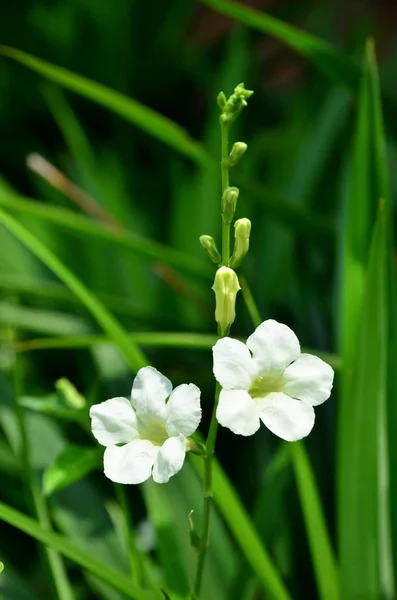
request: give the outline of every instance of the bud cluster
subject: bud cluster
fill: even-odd
[[[229,246],[230,226],[233,221],[239,195],[239,188],[232,186],[227,186],[222,195],[222,218],[223,224],[222,257],[212,236],[204,235],[200,236],[200,242],[212,261],[219,267],[216,273],[213,288],[215,295],[216,303],[215,318],[218,324],[220,336],[224,336],[228,334],[231,326],[235,319],[235,305],[237,293],[240,289],[238,278],[234,270],[239,266],[249,251],[249,239],[251,228],[251,222],[246,218],[238,219],[234,225],[234,233],[235,241],[232,255],[229,259]],[[242,82],[234,89],[234,93],[227,99],[223,91],[218,95],[217,102],[222,111],[220,119],[222,134],[222,173],[226,174],[225,183],[229,181],[228,168],[236,166],[247,150],[247,144],[240,141],[234,143],[228,155],[227,144],[228,126],[237,118],[241,111],[247,104],[247,99],[252,95],[254,91],[246,90]]]

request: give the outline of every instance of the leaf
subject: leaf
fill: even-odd
[[[355,356],[351,366],[351,376],[345,388],[349,395],[343,411],[345,438],[341,438],[341,447],[339,483],[339,523],[341,586],[341,598],[362,597],[379,598],[383,597],[380,579],[379,550],[379,474],[378,470],[379,456],[379,432],[384,423],[386,399],[387,353],[387,303],[386,270],[387,242],[385,209],[382,203],[374,232],[370,255],[362,316],[360,322]]]
[[[51,394],[47,396],[39,398],[38,397],[22,396],[18,398],[18,404],[33,411],[54,417],[67,420],[82,422],[86,420],[87,414],[86,410],[76,409],[70,406],[57,394]]]
[[[88,333],[90,329],[88,325],[83,319],[73,315],[51,310],[34,308],[23,306],[10,302],[0,302],[0,324],[10,326],[16,329],[35,332],[46,335],[63,335]]]
[[[298,490],[304,518],[319,593],[319,597],[323,600],[336,600],[340,599],[337,565],[328,532],[320,498],[312,468],[303,441],[288,444],[297,482]]]
[[[283,42],[308,59],[332,80],[343,84],[350,89],[355,91],[358,87],[360,74],[360,69],[354,65],[350,59],[338,51],[331,45],[309,33],[300,30],[272,16],[249,7],[241,3],[222,0],[202,0],[203,3],[217,11],[261,32],[270,35]]]
[[[0,53],[20,63],[43,76],[43,77],[101,105],[129,121],[144,131],[172,148],[181,154],[200,164],[207,164],[212,160],[198,141],[193,140],[183,128],[166,117],[130,98],[101,84],[40,59],[15,49],[0,45]]]
[[[90,218],[77,214],[70,210],[50,205],[15,195],[0,195],[0,205],[10,211],[36,217],[77,234],[85,238],[89,236],[106,241],[131,250],[148,259],[160,262],[164,262],[184,273],[209,280],[211,279],[211,269],[205,266],[195,258],[177,250],[147,239],[142,236],[128,232],[113,233],[94,222]]]
[[[59,490],[84,477],[91,472],[101,466],[103,452],[102,448],[89,448],[73,445],[69,445],[55,460],[53,464],[45,470],[43,477],[43,492],[46,497]]]
[[[161,598],[160,594],[147,590],[141,589],[133,583],[129,577],[77,547],[75,544],[65,537],[59,534],[45,530],[39,525],[37,521],[27,516],[4,503],[0,503],[0,518],[2,520],[69,558],[81,567],[108,584],[115,589],[120,591],[127,597],[136,600],[158,600]]]
[[[127,334],[121,326],[107,310],[104,306],[58,258],[20,223],[1,209],[0,210],[0,222],[23,244],[28,248],[73,291],[96,319],[101,326],[121,349],[131,368],[136,371],[147,364],[146,359],[141,352],[128,338]]]
[[[214,500],[220,512],[234,537],[237,544],[267,593],[276,600],[288,600],[290,597],[268,553],[257,534],[252,522],[233,487],[217,461],[213,459],[213,490]],[[198,472],[203,476],[202,458],[191,455],[190,460]]]

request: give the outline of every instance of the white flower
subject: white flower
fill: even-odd
[[[155,482],[163,484],[182,468],[185,458],[187,438],[197,429],[201,418],[200,389],[193,384],[184,384],[177,387],[172,391],[172,383],[153,367],[145,367],[139,371],[133,383],[130,401],[122,397],[113,398],[91,407],[90,414],[93,434],[100,444],[107,447],[104,454],[104,471],[106,476],[114,482],[126,484],[137,484],[147,480],[152,475]]]
[[[301,354],[299,340],[290,328],[273,320],[267,320],[261,324],[247,340],[246,344],[231,338],[220,339],[213,348],[214,366],[214,375],[223,388],[220,394],[216,415],[219,423],[237,434],[248,436],[253,434],[260,428],[260,420],[276,435],[288,441],[295,441],[308,435],[313,427],[315,418],[313,406],[323,403],[330,396],[334,374],[333,369],[318,357],[308,354]]]

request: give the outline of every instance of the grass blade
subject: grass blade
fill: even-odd
[[[341,579],[341,597],[365,597],[378,598],[382,597],[379,568],[379,537],[378,524],[379,496],[378,481],[379,439],[383,423],[386,398],[387,332],[386,260],[387,242],[385,209],[382,203],[379,217],[375,228],[369,261],[366,290],[364,295],[363,312],[358,334],[356,354],[352,364],[351,377],[347,383],[348,399],[344,408],[345,429],[350,424],[348,439],[344,439],[343,452],[340,459],[339,504],[339,528]]]
[[[43,76],[47,79],[61,86],[101,105],[129,121],[147,133],[166,144],[181,154],[201,164],[206,164],[211,160],[206,152],[197,141],[193,140],[183,128],[166,117],[130,98],[101,84],[18,50],[12,48],[1,46],[0,53],[20,63]]]
[[[237,2],[229,2],[225,0],[202,0],[203,3],[217,11],[261,32],[272,36],[283,42],[315,64],[328,77],[338,83],[342,83],[351,90],[357,90],[359,85],[360,69],[353,64],[350,59],[338,51],[328,43],[306,32],[300,30],[274,17]]]
[[[69,540],[63,536],[53,532],[46,531],[33,519],[10,507],[3,503],[0,503],[0,519],[22,531],[65,556],[69,558],[80,566],[125,595],[127,597],[136,600],[160,600],[161,595],[154,592],[141,589],[136,586],[127,576],[111,567],[107,564],[95,558],[93,555],[82,550]]]
[[[323,600],[339,600],[339,592],[338,573],[334,553],[329,536],[318,490],[308,455],[303,442],[301,441],[289,445],[293,465],[307,533],[319,592],[319,597]]]
[[[271,559],[257,534],[254,526],[232,485],[218,463],[213,460],[213,484],[214,500],[221,514],[228,525],[241,551],[269,596],[277,600],[289,600],[290,596],[283,583]],[[198,472],[203,476],[203,466],[201,458],[191,455],[191,461]]]
[[[147,364],[146,359],[139,349],[132,343],[124,330],[103,305],[60,260],[23,226],[16,220],[1,209],[0,210],[0,222],[24,245],[70,288],[96,319],[103,329],[109,336],[121,349],[130,367],[135,371]]]
[[[199,261],[192,257],[172,248],[167,247],[143,237],[129,232],[112,233],[86,217],[75,213],[70,210],[45,204],[18,196],[0,194],[0,206],[12,212],[39,218],[62,228],[84,236],[89,236],[116,244],[122,247],[132,250],[141,256],[154,261],[164,262],[177,269],[187,274],[211,280],[211,269],[206,267]]]

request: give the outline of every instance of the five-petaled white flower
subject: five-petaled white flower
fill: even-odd
[[[308,354],[301,354],[299,340],[290,328],[273,320],[267,320],[261,324],[247,340],[246,344],[231,338],[220,339],[213,348],[214,366],[214,375],[222,387],[216,414],[218,422],[235,433],[247,436],[254,434],[260,428],[260,420],[276,435],[288,441],[295,441],[308,435],[313,427],[315,418],[313,406],[323,403],[330,396],[334,373],[332,368],[318,357]]]
[[[147,480],[152,475],[155,482],[165,483],[182,468],[185,458],[187,439],[197,428],[201,419],[200,396],[200,389],[193,384],[184,384],[177,387],[172,391],[172,383],[153,367],[145,367],[139,371],[133,383],[130,401],[122,397],[113,398],[91,407],[90,414],[93,434],[100,444],[107,447],[104,454],[104,471],[106,476],[114,482],[126,484],[137,484]]]

